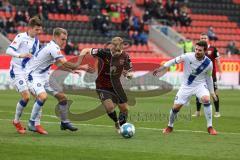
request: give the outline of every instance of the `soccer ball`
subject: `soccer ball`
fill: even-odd
[[[123,124],[120,128],[120,131],[121,135],[125,138],[131,138],[135,133],[135,129],[134,125],[129,123],[127,123]]]

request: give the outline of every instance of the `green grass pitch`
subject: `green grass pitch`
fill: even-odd
[[[80,129],[77,132],[61,131],[59,127],[59,121],[55,116],[54,108],[56,101],[53,97],[49,97],[43,109],[42,124],[49,133],[48,135],[40,135],[36,133],[28,132],[24,135],[17,134],[12,124],[16,103],[20,96],[14,91],[0,91],[0,160],[30,160],[34,159],[53,160],[99,160],[103,159],[116,160],[143,160],[147,159],[158,160],[205,160],[240,160],[240,112],[239,99],[240,91],[224,90],[220,92],[220,108],[222,117],[213,119],[214,126],[220,134],[216,136],[207,135],[205,118],[202,111],[202,116],[198,118],[193,118],[190,116],[195,110],[195,102],[193,97],[189,106],[181,110],[179,117],[175,124],[174,132],[169,135],[163,135],[161,131],[167,124],[167,116],[172,105],[176,91],[157,97],[138,99],[136,106],[130,107],[130,123],[134,124],[136,128],[136,133],[132,139],[124,139],[115,132],[112,121],[105,115],[88,121],[72,122]],[[68,95],[69,99],[73,99],[74,103],[71,107],[71,111],[75,113],[82,113],[92,109],[99,104],[99,100],[91,98],[78,96]],[[33,102],[32,99],[24,111],[25,113],[22,117],[25,127],[29,118]]]

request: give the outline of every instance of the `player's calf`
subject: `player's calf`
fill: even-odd
[[[128,104],[126,103],[121,103],[123,104],[118,104],[120,112],[119,113],[119,118],[118,119],[121,127],[124,123],[128,122],[127,121],[128,115]]]
[[[24,126],[20,123],[20,118],[22,114],[24,108],[26,107],[27,103],[26,101],[22,100],[20,100],[17,105],[16,107],[16,111],[14,121],[13,119],[13,124],[15,127],[18,133],[23,134],[27,131],[26,130]]]
[[[45,130],[41,127],[40,124],[35,123],[36,120],[47,98],[47,93],[45,92],[43,92],[38,95],[36,100],[33,106],[30,118],[28,125],[29,132],[30,131],[37,132],[41,134],[43,134],[48,133],[42,130]],[[36,126],[40,126],[40,127],[38,127]]]
[[[65,130],[76,131],[79,129],[75,127],[70,123],[70,122],[68,118],[69,103],[67,99],[67,98],[64,93],[59,93],[54,96],[58,99],[59,102],[58,105],[58,110],[59,108],[61,122],[60,127],[61,130]]]
[[[30,98],[30,94],[29,92],[25,90],[26,91],[22,91],[21,93],[22,99],[17,103],[16,108],[15,116],[14,121],[15,124],[19,123],[20,118],[24,109],[27,105]]]
[[[120,126],[121,126],[125,123],[127,122],[128,115],[128,111],[124,112],[121,112],[120,110],[119,114],[119,118],[118,118]]]

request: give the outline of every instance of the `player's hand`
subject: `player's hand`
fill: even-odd
[[[154,76],[158,76],[161,77],[162,76],[167,72],[168,68],[164,66],[162,66],[159,68],[154,70],[153,73]]]
[[[215,93],[211,93],[212,98],[213,96],[214,101],[217,101],[218,99]]]
[[[89,73],[94,73],[95,71],[95,69],[87,64],[86,65],[82,65],[77,69],[83,70]]]
[[[133,73],[131,72],[127,72],[126,77],[128,79],[132,79],[133,77]]]
[[[20,54],[19,57],[20,58],[31,58],[32,56],[32,54],[30,53],[22,53],[24,54]]]
[[[126,70],[123,70],[122,72],[123,76],[127,78],[128,79],[132,79],[133,75],[133,73]]]

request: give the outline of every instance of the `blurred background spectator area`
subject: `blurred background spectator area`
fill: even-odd
[[[212,45],[216,46],[221,54],[231,55],[239,53],[240,41],[240,30],[239,26],[240,22],[240,4],[239,0],[219,0],[217,4],[214,0],[138,0],[134,1],[128,0],[0,0],[0,32],[11,40],[12,40],[18,32],[26,31],[27,23],[30,17],[39,15],[43,21],[44,25],[44,33],[38,37],[43,44],[51,40],[51,35],[54,27],[62,27],[67,29],[69,33],[69,41],[65,51],[68,55],[75,54],[84,47],[101,47],[114,36],[119,36],[131,41],[133,45],[128,49],[129,53],[134,56],[151,57],[155,57],[164,56],[160,47],[157,51],[149,40],[149,29],[152,24],[167,25],[185,37],[186,41],[193,44],[198,40],[201,33],[206,32],[211,40]]]

